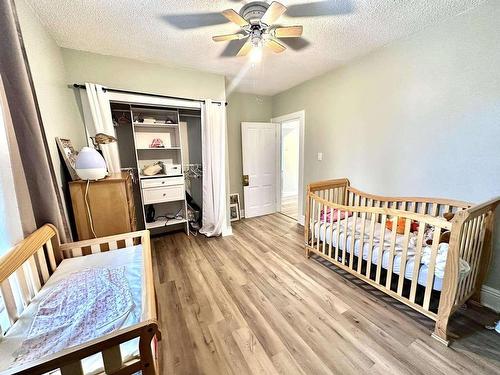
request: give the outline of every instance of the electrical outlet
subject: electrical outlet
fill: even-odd
[[[317,159],[318,161],[322,161],[323,159],[323,154],[322,152],[318,152],[317,155]]]

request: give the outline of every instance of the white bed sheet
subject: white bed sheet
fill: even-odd
[[[330,224],[326,223],[326,241],[325,240],[325,224],[316,222],[315,225],[315,238],[320,238],[320,240],[325,242],[327,247],[333,239],[332,248],[337,246],[337,225],[335,221],[333,224],[333,231],[331,235],[330,230]],[[427,285],[428,268],[425,264],[421,264],[418,274],[418,284],[425,286]],[[413,279],[414,261],[414,256],[408,256],[405,271],[405,278],[411,281]],[[389,269],[390,249],[386,244],[383,249],[382,254],[382,268]],[[399,276],[401,263],[401,253],[396,253],[393,264],[393,272]],[[373,244],[372,255],[372,264],[377,265],[379,256],[380,243]],[[441,291],[443,284],[443,279],[434,275],[433,289],[437,291]],[[363,256],[363,260],[367,261],[369,252],[369,242],[365,241],[362,252]],[[355,237],[354,246],[354,255],[359,256],[361,240]],[[344,235],[341,227],[340,234],[339,249],[344,251]],[[347,236],[347,253],[351,254],[352,242],[350,233]],[[369,221],[365,223],[366,232],[369,232]],[[399,240],[403,235],[397,235]],[[386,235],[391,232],[387,230]],[[357,267],[357,264],[353,266]]]
[[[6,370],[14,364],[15,354],[21,346],[30,329],[32,321],[40,303],[60,281],[72,273],[90,268],[118,267],[125,266],[125,276],[127,280],[132,294],[132,298],[135,306],[136,314],[130,314],[123,324],[122,328],[138,323],[135,317],[140,317],[142,308],[143,261],[142,256],[142,245],[74,258],[63,260],[48,281],[3,338],[0,343],[0,372]],[[101,372],[104,368],[101,355],[97,354],[82,360],[84,373],[93,374]],[[122,356],[126,361],[138,357],[138,338],[120,345]]]

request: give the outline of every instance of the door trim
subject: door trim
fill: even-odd
[[[304,183],[304,152],[305,130],[305,110],[299,111],[272,118],[270,122],[278,124],[279,133],[278,140],[278,153],[277,162],[279,167],[277,171],[281,171],[281,126],[282,122],[298,119],[299,121],[299,177],[298,208],[298,217],[297,221],[301,223],[304,212],[304,192],[305,188]],[[281,193],[282,187],[281,174],[280,172],[278,177],[277,202],[277,211],[281,212]]]

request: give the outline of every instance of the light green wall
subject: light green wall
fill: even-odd
[[[137,60],[111,56],[103,55],[63,48],[62,53],[69,82],[74,83],[91,82],[114,88],[143,92],[197,99],[208,99],[225,100],[225,76],[187,69],[169,67],[165,65],[144,62]]]
[[[349,177],[354,186],[374,194],[437,196],[479,202],[500,195],[500,156],[499,151],[500,129],[500,34],[499,30],[500,2],[490,1],[480,7],[405,39],[391,44],[332,72],[309,81],[273,97],[273,117],[305,109],[305,183],[328,178]],[[495,263],[486,284],[500,290],[500,228],[497,220],[496,230]],[[317,152],[323,152],[323,161],[317,161]]]
[[[229,158],[230,193],[240,193],[240,202],[242,210],[244,202],[243,200],[242,173],[241,131],[241,122],[269,122],[272,116],[271,97],[267,96],[258,96],[250,94],[237,93],[233,93],[227,98],[227,115]]]
[[[67,138],[71,140],[77,150],[85,144],[85,136],[83,122],[78,112],[78,108],[72,90],[68,89],[66,75],[61,50],[46,31],[33,11],[23,0],[16,0],[15,3],[30,67],[44,127],[59,186],[61,186],[61,165],[55,141],[55,137]]]

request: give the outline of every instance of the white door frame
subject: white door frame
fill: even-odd
[[[279,134],[278,141],[279,142],[277,162],[279,166],[278,171],[281,171],[281,124],[282,122],[299,119],[299,177],[298,208],[298,222],[304,226],[304,158],[304,148],[305,126],[305,110],[295,112],[277,117],[271,119],[271,123],[278,123]],[[282,189],[281,172],[278,175],[277,204],[278,212],[281,212],[281,191]]]

